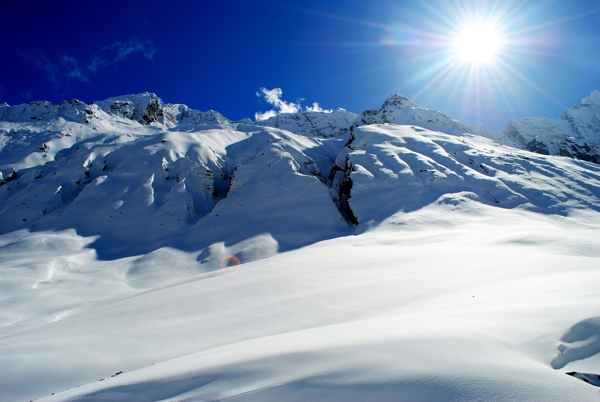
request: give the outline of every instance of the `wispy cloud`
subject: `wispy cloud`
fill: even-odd
[[[148,60],[152,60],[156,51],[152,41],[148,40],[142,41],[136,38],[131,38],[125,42],[117,41],[110,45],[101,48],[101,51],[110,52],[114,53],[113,63],[117,63],[122,61],[131,54],[140,53]]]
[[[303,110],[301,103],[303,99],[299,99],[296,103],[291,102],[287,102],[281,99],[283,92],[280,88],[267,89],[263,86],[258,93],[256,91],[256,96],[263,99],[275,108],[262,113],[260,112],[255,113],[255,120],[259,121],[264,120],[277,115],[280,113],[293,113],[302,112]],[[319,112],[330,113],[334,111],[330,110],[326,110],[320,107],[318,103],[314,102],[312,106],[306,107],[303,111],[312,112]]]
[[[32,101],[33,93],[31,89],[25,92],[20,95],[22,99],[26,100],[27,101]]]
[[[117,41],[111,44],[96,48],[94,55],[90,61],[82,61],[74,56],[67,54],[54,59],[49,58],[42,51],[37,51],[26,53],[21,51],[21,56],[27,61],[35,64],[38,68],[44,72],[46,79],[52,82],[58,87],[63,87],[72,81],[88,82],[92,76],[96,75],[101,68],[112,65],[116,65],[125,62],[129,56],[138,53],[148,60],[152,60],[156,51],[153,42],[148,40],[144,41],[134,37],[124,41]]]

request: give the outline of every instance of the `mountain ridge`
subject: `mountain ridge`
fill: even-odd
[[[281,113],[266,120],[254,121],[247,119],[232,121],[216,111],[201,112],[182,104],[164,104],[156,94],[146,93],[119,96],[92,103],[88,105],[76,99],[55,104],[46,101],[10,106],[5,103],[0,106],[0,121],[16,123],[35,122],[44,123],[55,117],[87,125],[92,119],[108,119],[121,118],[144,125],[159,124],[163,127],[221,125],[247,124],[285,129],[294,133],[325,138],[329,138],[347,134],[355,127],[372,124],[408,124],[456,135],[466,133],[481,135],[504,144],[538,153],[571,157],[600,164],[600,91],[594,91],[579,104],[565,110],[558,120],[543,118],[523,118],[511,120],[502,131],[495,133],[479,123],[471,124],[458,121],[445,113],[419,106],[403,95],[393,94],[378,108],[366,110],[359,115],[342,109],[330,112],[315,112]]]

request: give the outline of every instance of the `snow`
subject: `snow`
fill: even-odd
[[[140,93],[87,105],[76,103],[36,121],[30,119],[43,105],[20,106],[0,115],[0,159],[0,341],[0,400],[86,401],[223,400],[597,400],[598,389],[593,386],[600,362],[598,335],[600,311],[600,167],[592,163],[516,149],[476,135],[432,130],[421,126],[373,122],[333,138],[310,132],[222,120],[215,114],[190,111],[183,105],[161,105],[163,117],[147,112],[156,95]],[[223,268],[221,260],[233,254],[242,264]],[[91,108],[87,123],[77,120],[75,111]],[[400,99],[401,107],[418,108],[414,103]],[[439,118],[444,130],[454,123]]]

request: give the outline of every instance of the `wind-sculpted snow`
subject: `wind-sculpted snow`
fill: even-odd
[[[25,400],[46,396],[48,401],[107,400],[224,400],[235,397],[244,401],[287,400],[393,400],[401,398],[433,400],[595,400],[598,390],[564,373],[574,371],[592,373],[598,359],[593,332],[597,316],[600,245],[598,212],[582,211],[566,217],[499,208],[469,200],[454,211],[450,204],[434,204],[406,215],[402,226],[392,225],[357,236],[334,239],[222,271],[184,275],[194,269],[194,254],[165,248],[137,259],[94,261],[90,253],[79,255],[77,247],[60,246],[86,240],[67,232],[45,248],[53,252],[25,253],[58,234],[40,233],[32,245],[28,234],[0,236],[0,256],[10,263],[10,270],[1,266],[3,282],[23,286],[18,292],[7,288],[0,299],[2,311],[11,323],[0,327],[0,367],[10,367],[0,379],[0,394],[8,400]],[[555,370],[552,360],[565,349],[566,366]],[[144,282],[143,271],[151,271],[152,280]]]

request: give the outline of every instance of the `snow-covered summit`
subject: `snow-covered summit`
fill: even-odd
[[[231,121],[218,112],[211,110],[204,112],[192,109],[182,104],[164,104],[156,94],[146,93],[119,96],[87,104],[76,99],[55,104],[45,101],[16,105],[0,104],[0,129],[8,127],[5,123],[16,123],[9,128],[15,135],[20,127],[32,132],[58,131],[64,135],[66,126],[71,123],[89,125],[90,129],[101,129],[115,124],[127,126],[133,124],[170,129],[191,129],[195,126],[210,126],[233,127],[237,124],[244,124],[283,129],[293,133],[312,137],[329,138],[347,135],[353,128],[373,124],[389,124],[411,125],[455,135],[470,133],[493,139],[503,144],[543,154],[560,155],[600,163],[600,91],[594,91],[579,104],[566,110],[558,120],[543,118],[524,118],[512,120],[501,133],[495,133],[479,123],[471,124],[458,121],[448,114],[420,106],[403,95],[395,94],[386,99],[380,108],[369,109],[358,115],[341,109],[333,112],[312,111],[293,113],[281,113],[266,120],[254,122],[248,119]],[[37,143],[34,148],[47,146],[49,138]],[[134,131],[139,128],[129,127]]]
[[[89,116],[93,114],[93,108],[83,102],[73,98],[71,101],[63,101],[59,104],[54,104],[47,101],[41,101],[31,102],[27,104],[11,105],[4,103],[0,105],[0,122],[23,123],[29,123],[41,121],[47,122],[52,119],[59,118],[69,121],[81,123],[87,123]]]
[[[492,133],[481,124],[473,125],[460,122],[449,115],[445,113],[430,109],[425,108],[418,105],[403,95],[398,94],[394,94],[387,99],[379,109],[370,109],[363,112],[357,119],[353,126],[359,126],[373,124],[382,124],[389,123],[405,125],[414,125],[432,130],[453,134],[471,133],[478,134]]]
[[[94,103],[106,113],[136,121],[141,124],[148,125],[159,120],[159,118],[164,117],[164,111],[160,100],[156,94],[146,92],[141,94],[113,97],[103,101]]]

